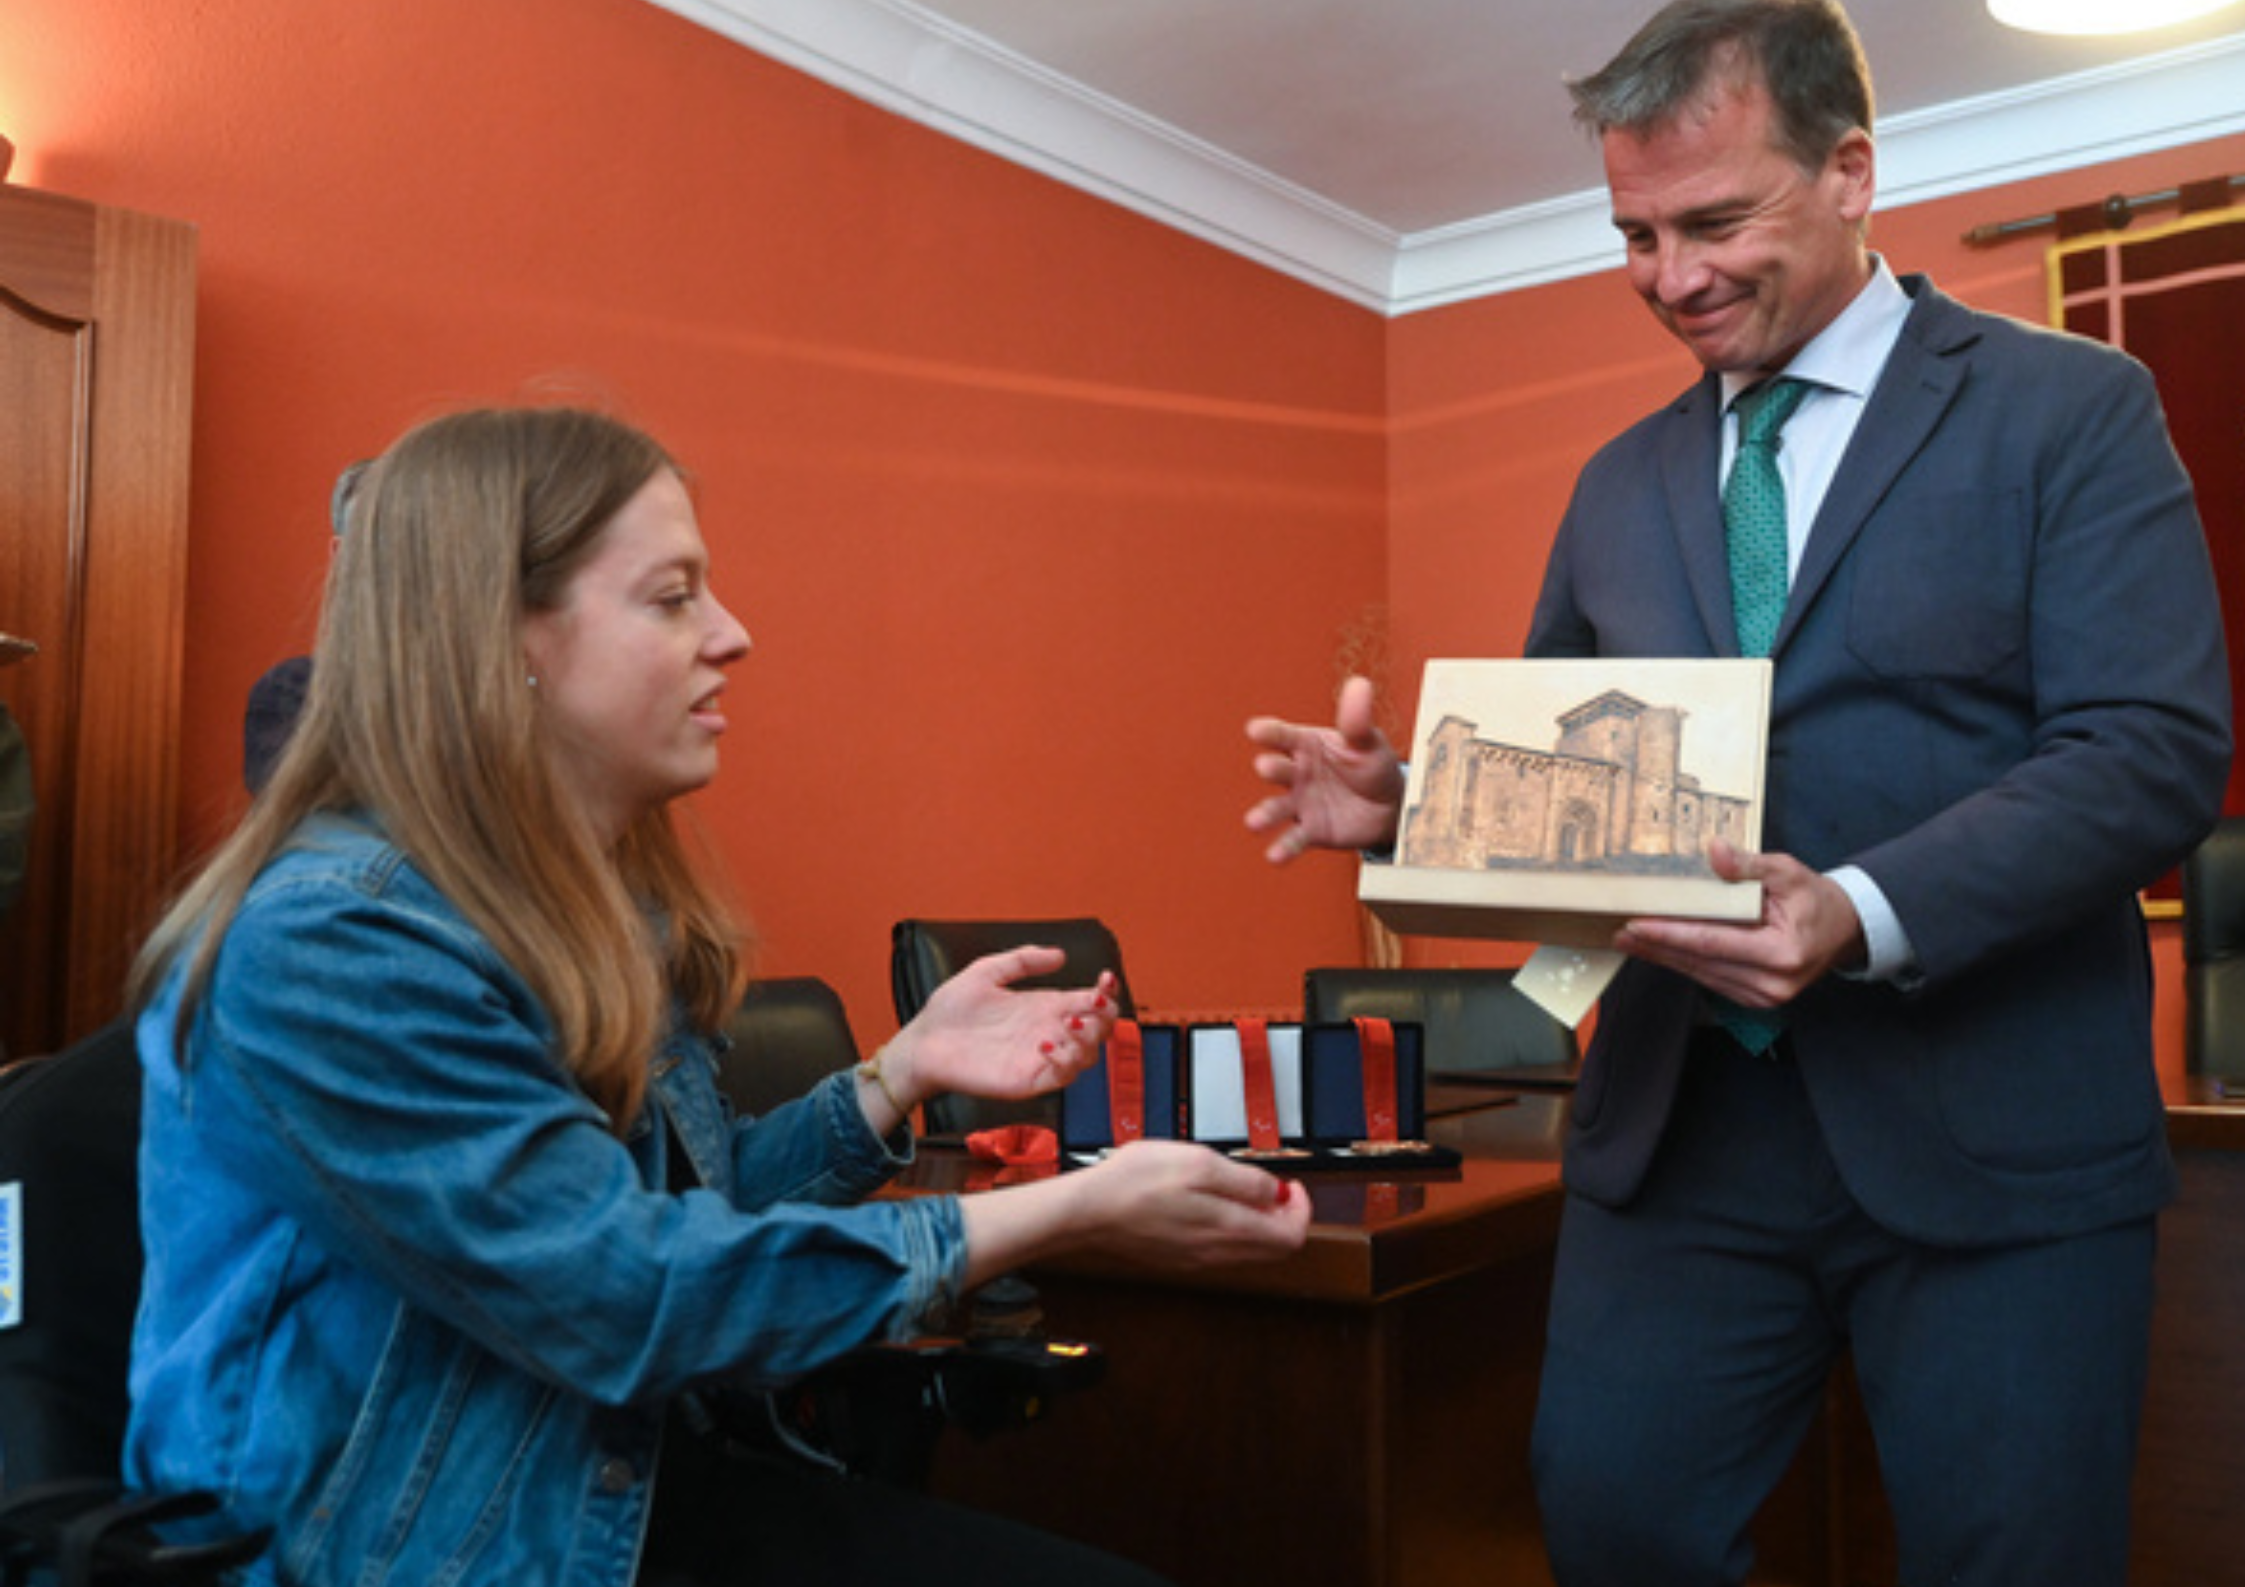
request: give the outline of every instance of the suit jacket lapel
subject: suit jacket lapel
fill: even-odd
[[[1978,334],[1951,302],[1928,285],[1913,280],[1917,301],[1880,376],[1811,530],[1772,653],[1781,653],[1792,633],[1806,618],[1835,569],[1898,476],[1929,441],[1961,388],[1968,367],[1960,355]]]
[[[1659,463],[1670,521],[1675,531],[1686,578],[1709,638],[1709,654],[1729,657],[1738,653],[1717,473],[1719,458],[1720,386],[1711,374],[1677,399],[1661,437]]]

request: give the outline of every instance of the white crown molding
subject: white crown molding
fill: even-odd
[[[650,0],[663,8],[871,103],[1385,315],[1399,315],[1620,266],[1602,190],[1585,191],[1424,232],[1400,235],[899,0]],[[1879,131],[1881,207],[1892,208],[2245,131],[2245,33],[1883,121]]]
[[[1888,208],[1911,204],[2220,137],[2245,130],[2245,32],[2197,45],[1893,118],[1882,124],[1879,146],[1881,203]]]
[[[1878,129],[1879,209],[1891,209],[2245,131],[2245,33],[2206,44],[1882,120]],[[1401,238],[1385,311],[1400,314],[1621,266],[1603,190],[1592,190]]]

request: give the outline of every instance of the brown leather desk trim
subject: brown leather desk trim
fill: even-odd
[[[2163,1082],[2170,1143],[2177,1147],[2245,1152],[2245,1094],[2223,1097],[2213,1076],[2193,1075]],[[2241,1093],[2245,1093],[2245,1082],[2234,1082]]]

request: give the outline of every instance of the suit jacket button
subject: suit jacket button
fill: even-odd
[[[632,1463],[624,1457],[612,1457],[603,1463],[598,1475],[599,1486],[604,1493],[621,1494],[631,1488],[637,1479]]]

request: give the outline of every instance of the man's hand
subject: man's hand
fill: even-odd
[[[1715,872],[1726,881],[1755,880],[1764,888],[1760,922],[1745,924],[1646,918],[1629,921],[1614,938],[1616,950],[1675,970],[1745,1008],[1780,1007],[1832,969],[1859,967],[1867,955],[1860,920],[1843,888],[1787,855],[1742,853],[1719,839],[1709,851]]]
[[[1256,717],[1246,724],[1246,736],[1261,749],[1252,762],[1257,775],[1280,790],[1249,808],[1245,822],[1250,831],[1277,834],[1265,854],[1272,863],[1285,864],[1312,847],[1355,849],[1383,847],[1394,842],[1404,791],[1404,777],[1398,756],[1373,721],[1373,687],[1367,678],[1351,677],[1339,694],[1334,727],[1298,725],[1270,717]]]

